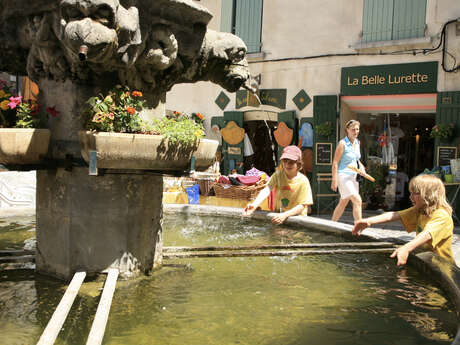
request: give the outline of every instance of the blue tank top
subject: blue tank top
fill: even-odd
[[[344,152],[339,162],[338,169],[338,174],[344,174],[355,175],[357,174],[346,166],[351,165],[358,168],[358,161],[361,157],[360,150],[360,146],[357,138],[354,142],[355,146],[353,150],[353,144],[346,135],[346,137],[340,141],[344,144]]]

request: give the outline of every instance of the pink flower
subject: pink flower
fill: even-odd
[[[11,97],[9,98],[10,102],[9,101],[8,106],[11,108],[9,109],[14,109],[21,103],[22,97],[23,96],[20,96],[16,97]]]
[[[51,107],[47,107],[46,109],[46,113],[47,111],[51,116],[56,117],[57,115],[58,113],[59,115],[59,110],[58,112],[55,108],[55,106]]]

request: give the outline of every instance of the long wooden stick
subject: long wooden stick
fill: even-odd
[[[351,165],[348,165],[347,168],[348,168],[359,174],[365,178],[371,181],[371,182],[375,182],[375,178],[374,178],[370,175],[366,173],[362,173],[359,169]]]
[[[86,276],[86,272],[76,272],[73,277],[65,293],[53,314],[41,336],[37,344],[38,345],[52,345],[55,341],[58,336],[61,329],[65,321],[73,303],[84,280]]]
[[[101,297],[99,303],[88,338],[86,344],[87,345],[98,345],[102,344],[103,339],[106,327],[114,293],[119,272],[119,270],[117,269],[112,268],[108,270],[108,274]]]
[[[230,246],[211,246],[189,247],[185,246],[171,247],[163,247],[163,252],[172,252],[195,251],[208,251],[231,250],[241,250],[264,249],[284,249],[307,248],[331,248],[340,247],[338,248],[347,247],[368,247],[377,248],[394,247],[395,243],[385,242],[346,242],[344,243],[303,243],[287,244],[265,245],[252,245]]]
[[[392,253],[397,248],[372,248],[370,249],[345,249],[323,250],[292,250],[270,251],[233,251],[211,252],[175,252],[163,254],[163,259],[182,258],[216,257],[244,257],[267,256],[298,256],[321,255],[346,254],[381,253]]]

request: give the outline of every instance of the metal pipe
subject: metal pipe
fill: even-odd
[[[87,58],[88,48],[89,47],[85,45],[81,45],[79,49],[79,53],[78,54],[80,61],[84,62]]]

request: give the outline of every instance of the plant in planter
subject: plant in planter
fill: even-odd
[[[322,123],[315,126],[315,130],[318,136],[327,137],[328,137],[333,134],[334,130],[334,128],[331,121],[326,121]]]
[[[46,107],[44,111],[40,105],[34,101],[24,101],[21,96],[15,95],[4,81],[0,80],[0,162],[7,165],[37,164],[48,151],[50,136],[50,131],[46,129],[47,125],[48,116],[57,116],[58,112],[54,107]]]
[[[89,159],[89,151],[97,151],[97,163],[100,168],[135,169],[164,170],[184,170],[189,167],[192,156],[196,159],[197,170],[204,170],[214,162],[218,142],[204,139],[204,116],[199,113],[190,114],[175,112],[160,119],[156,119],[151,123],[141,120],[140,113],[145,108],[145,102],[140,91],[132,91],[126,87],[117,86],[106,95],[91,97],[87,102],[87,107],[83,112],[85,127],[88,131],[79,131],[79,138],[82,148],[82,156],[88,163]]]
[[[435,125],[432,129],[429,136],[436,139],[437,138],[441,140],[449,140],[452,138],[454,130],[454,124],[452,123],[448,124],[442,123]]]

